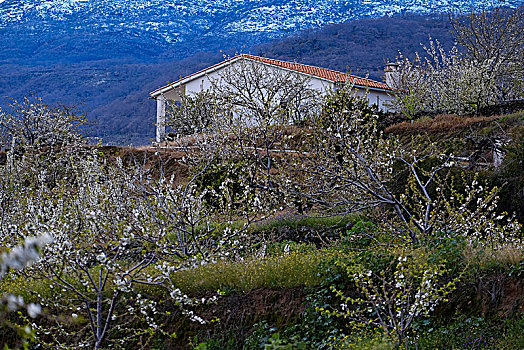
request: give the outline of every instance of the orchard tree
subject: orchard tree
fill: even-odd
[[[81,142],[72,144],[80,151],[78,155],[70,154],[67,146],[55,155],[61,162],[55,165],[62,175],[49,181],[49,168],[37,160],[46,146],[34,144],[35,152],[18,154],[13,150],[8,150],[6,164],[0,167],[0,191],[1,205],[0,245],[15,248],[28,236],[49,235],[54,241],[42,249],[42,259],[21,272],[28,283],[44,283],[44,290],[36,287],[33,297],[45,308],[46,320],[34,324],[40,344],[52,348],[88,347],[98,349],[109,346],[119,348],[146,342],[154,334],[162,333],[162,323],[166,316],[159,313],[159,308],[168,304],[175,305],[174,312],[197,322],[206,322],[191,310],[192,305],[211,301],[215,298],[194,300],[178,290],[175,272],[243,254],[250,247],[245,234],[251,222],[264,217],[266,209],[261,203],[269,203],[251,189],[248,172],[236,172],[233,185],[228,170],[218,187],[204,179],[208,169],[221,166],[224,159],[215,144],[204,140],[200,143],[207,147],[203,153],[188,152],[186,159],[190,167],[190,177],[186,183],[164,174],[164,168],[149,170],[145,165],[149,157],[144,156],[144,162],[126,168],[120,160],[109,160],[95,147],[80,147]]]
[[[397,59],[395,66],[394,80],[396,101],[393,102],[395,108],[411,118],[426,113],[432,114],[439,113],[455,113],[461,115],[474,113],[478,115],[482,108],[500,102],[500,95],[497,91],[497,71],[492,70],[490,61],[484,61],[478,62],[464,56],[455,45],[449,52],[445,51],[438,41],[434,41],[430,38],[429,47],[424,47],[426,52],[424,58],[418,55],[412,60],[407,59],[401,54]]]
[[[383,134],[379,127],[380,112],[373,106],[369,106],[366,98],[357,96],[350,85],[326,96],[322,112],[308,124],[288,137],[281,137],[278,143],[272,142],[273,147],[261,151],[255,147],[249,149],[243,142],[244,138],[236,135],[257,135],[256,141],[262,144],[273,141],[268,135],[246,127],[238,127],[217,142],[223,154],[231,154],[232,158],[250,165],[251,188],[272,193],[274,198],[281,198],[282,207],[299,207],[306,212],[331,215],[342,215],[364,211],[376,214],[379,221],[392,220],[389,225],[395,226],[394,235],[415,243],[427,239],[449,235],[460,235],[491,242],[495,246],[505,243],[519,231],[519,225],[513,221],[507,222],[495,212],[498,188],[491,189],[477,182],[465,183],[463,192],[456,190],[449,181],[449,172],[457,166],[453,154],[443,152],[436,144],[422,137],[413,139],[409,147],[405,147],[396,136]],[[292,139],[300,134],[307,135],[305,144]],[[399,173],[404,174],[402,179],[398,178]]]
[[[128,310],[124,311],[117,305],[132,296],[126,278],[135,277],[146,262],[140,253],[133,260],[126,260],[124,254],[133,254],[126,248],[136,227],[133,214],[134,202],[125,183],[129,178],[124,177],[117,182],[113,181],[95,159],[96,151],[91,157],[68,165],[66,178],[50,187],[45,183],[46,171],[40,168],[35,169],[35,179],[40,179],[41,183],[28,183],[26,178],[17,174],[18,165],[27,158],[18,159],[9,154],[8,164],[3,169],[3,178],[11,180],[1,190],[11,192],[12,196],[2,212],[1,246],[11,247],[24,237],[46,233],[54,240],[42,250],[42,259],[23,271],[25,280],[33,285],[43,280],[50,291],[42,293],[37,287],[34,297],[46,310],[46,321],[34,324],[40,344],[55,348],[67,347],[72,345],[99,348],[120,327],[118,318],[125,312],[136,315],[153,305],[146,300],[130,299]],[[70,323],[86,325],[72,335]],[[129,329],[117,331],[124,341],[128,341]],[[111,176],[118,175],[112,168]]]
[[[425,113],[439,113],[474,114],[479,115],[484,107],[522,98],[524,94],[524,70],[521,63],[524,58],[524,25],[521,7],[514,9],[499,7],[492,9],[484,8],[478,13],[451,15],[450,17],[458,46],[454,46],[449,52],[443,49],[438,41],[430,39],[429,46],[424,46],[425,52],[423,56],[416,55],[414,59],[410,60],[400,54],[395,63],[395,70],[392,75],[397,97],[395,104],[396,109],[411,117]]]
[[[25,97],[21,103],[14,100],[9,104],[9,108],[0,111],[0,149],[36,148],[52,152],[62,151],[66,147],[70,147],[74,145],[86,145],[85,133],[82,128],[87,125],[87,121],[86,117],[75,112],[74,108],[59,104],[54,106],[49,105],[44,103],[41,98],[33,97]]]
[[[224,110],[219,104],[214,94],[209,91],[203,91],[192,95],[187,95],[181,96],[181,101],[172,102],[168,100],[167,108],[166,112],[167,118],[166,122],[175,133],[180,136],[184,136],[212,132],[213,126],[217,119],[223,115]]]
[[[53,187],[23,188],[23,196],[17,195],[5,218],[8,230],[2,238],[3,244],[30,233],[49,232],[54,241],[43,249],[41,260],[25,271],[29,281],[46,280],[53,293],[39,293],[35,296],[47,310],[54,310],[47,317],[53,325],[37,324],[35,328],[41,344],[54,348],[77,346],[100,348],[108,346],[119,348],[147,341],[153,334],[162,333],[162,323],[167,317],[158,312],[167,303],[178,307],[173,311],[196,322],[206,322],[193,312],[190,306],[215,300],[210,298],[196,300],[185,295],[178,288],[174,273],[179,270],[191,268],[235,256],[247,249],[244,235],[260,204],[260,198],[253,194],[239,197],[228,195],[226,185],[220,195],[206,196],[212,189],[198,189],[193,180],[186,184],[179,185],[164,177],[156,179],[142,168],[131,171],[120,164],[110,165],[100,158],[95,150],[90,157],[69,165],[68,179]],[[144,286],[151,286],[157,293],[152,295]],[[210,198],[219,198],[213,206],[209,205]],[[240,227],[232,221],[244,218]]]
[[[213,155],[217,161],[227,167],[242,166],[249,178],[249,184],[252,189],[258,188],[268,190],[274,194],[278,192],[274,188],[279,179],[273,179],[279,166],[279,156],[275,156],[275,151],[279,154],[294,150],[283,150],[286,138],[290,137],[296,128],[296,124],[306,123],[319,113],[322,96],[310,86],[310,79],[306,76],[290,70],[282,70],[257,62],[243,58],[224,68],[216,79],[211,79],[211,89],[191,97],[185,97],[180,105],[170,108],[172,125],[175,130],[189,130],[192,137],[178,140],[175,145],[186,153],[185,159],[192,164],[199,162],[200,155]],[[267,204],[282,200],[274,197]]]
[[[45,234],[39,237],[26,237],[20,245],[5,249],[0,255],[0,280],[9,275],[13,275],[36,262],[40,257],[40,253],[44,246],[53,240],[49,235]],[[11,327],[18,328],[18,336],[25,350],[30,341],[34,340],[34,336],[33,331],[29,325],[19,326],[14,325],[8,321],[9,317],[7,313],[16,311],[20,309],[25,309],[28,316],[32,320],[40,316],[42,309],[40,303],[31,303],[27,304],[22,296],[11,293],[0,295],[0,315],[2,318],[0,325]],[[3,344],[6,349],[9,348],[7,344]]]
[[[332,213],[348,213],[375,208],[380,222],[387,218],[395,218],[396,235],[403,235],[413,242],[432,237],[443,237],[447,234],[461,235],[470,239],[492,242],[495,246],[507,243],[517,236],[520,226],[512,220],[506,221],[507,217],[496,214],[497,188],[490,188],[474,179],[471,183],[464,178],[460,185],[465,190],[457,191],[457,184],[450,180],[451,171],[461,172],[453,153],[445,152],[432,141],[421,136],[415,137],[406,147],[395,135],[384,135],[378,128],[378,114],[374,108],[367,107],[365,99],[345,95],[344,91],[339,91],[326,106],[325,113],[319,118],[313,134],[315,138],[314,148],[304,157],[299,169],[306,179],[294,186],[309,199],[320,204]]]
[[[218,99],[219,103],[229,114],[233,114],[231,121],[238,123],[248,123],[247,125],[262,127],[275,124],[295,124],[300,123],[308,119],[318,111],[319,94],[316,89],[311,87],[310,78],[303,74],[290,70],[279,69],[263,63],[242,57],[241,59],[227,66],[219,72],[219,77],[211,80],[211,89]]]
[[[524,68],[522,64],[524,60],[524,9],[522,5],[514,9],[501,6],[490,8],[484,6],[477,12],[474,8],[470,14],[460,13],[456,15],[451,15],[451,22],[457,43],[464,48],[466,57],[474,63],[488,65],[487,69],[497,77],[497,95],[501,101],[524,97]]]
[[[48,105],[39,98],[35,97],[26,97],[21,103],[13,101],[8,108],[0,111],[0,148],[10,154],[13,161],[16,161],[17,173],[12,174],[18,178],[24,177],[26,182],[40,185],[43,181],[50,187],[68,175],[64,172],[70,159],[82,159],[86,154],[89,148],[86,136],[87,118],[77,113],[74,108],[59,104],[55,105]],[[37,174],[41,174],[41,178],[36,178]],[[5,181],[11,181],[8,177]]]
[[[422,249],[406,249],[401,247],[398,256],[387,255],[388,261],[385,268],[379,271],[374,271],[359,261],[358,254],[352,261],[339,263],[355,286],[357,293],[349,296],[332,285],[331,289],[341,301],[339,308],[317,308],[317,310],[328,315],[343,318],[350,329],[380,329],[398,348],[402,347],[409,348],[409,339],[413,332],[414,323],[429,316],[441,302],[447,302],[446,298],[456,287],[459,278],[449,278],[450,270],[444,263],[431,261],[431,254]]]
[[[240,59],[226,66],[218,72],[218,77],[211,79],[211,88],[192,95],[181,96],[181,101],[172,103],[168,106],[167,115],[168,125],[177,133],[181,135],[188,135],[206,132],[212,132],[231,124],[236,125],[251,126],[257,128],[284,124],[288,125],[301,123],[315,115],[318,111],[320,99],[318,91],[310,86],[310,78],[305,75],[289,70],[278,69],[260,62],[251,60],[242,56]]]

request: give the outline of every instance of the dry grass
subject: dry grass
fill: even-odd
[[[517,264],[524,260],[524,249],[518,245],[508,244],[496,249],[494,249],[488,246],[477,246],[467,245],[463,251],[464,257],[466,262],[471,265],[477,265],[480,267],[487,267],[495,265],[507,267],[519,265]]]
[[[404,121],[404,122],[390,126],[384,130],[388,133],[391,133],[399,135],[409,135],[425,133],[431,134],[446,133],[451,133],[459,131],[476,124],[488,123],[500,118],[500,116],[483,117],[463,116],[445,114],[441,114],[433,118],[422,118],[413,122]]]
[[[148,146],[143,146],[136,148],[131,147],[109,146],[103,146],[97,149],[103,153],[104,158],[110,162],[115,162],[117,158],[121,159],[124,166],[128,167],[143,166],[145,171],[148,171],[153,177],[158,178],[162,171],[167,178],[174,176],[175,180],[175,184],[181,184],[186,182],[189,174],[189,167],[181,161],[185,153],[170,149],[159,149]]]

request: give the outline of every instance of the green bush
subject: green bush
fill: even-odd
[[[465,315],[459,315],[452,320],[447,320],[449,323],[436,329],[430,328],[426,330],[418,340],[417,343],[419,349],[476,349],[500,349],[496,345],[496,340],[500,334],[500,329],[494,323],[490,323],[480,317],[469,317]]]
[[[514,136],[515,140],[506,148],[507,152],[504,160],[499,169],[492,174],[492,181],[504,184],[499,194],[500,198],[499,205],[499,210],[511,213],[515,213],[516,217],[519,222],[524,222],[524,129]]]
[[[196,183],[199,192],[206,190],[209,191],[205,196],[206,203],[215,208],[219,207],[222,200],[221,196],[226,192],[232,197],[233,203],[243,199],[245,187],[243,184],[249,175],[245,166],[242,162],[233,162],[235,161],[224,162],[220,159],[218,159],[205,169],[202,175],[197,178]]]

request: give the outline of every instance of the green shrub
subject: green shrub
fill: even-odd
[[[370,337],[362,336],[364,337],[355,336],[351,337],[342,335],[343,336],[332,338],[330,341],[330,349],[339,350],[393,350],[399,348],[393,344],[385,338],[378,335],[375,337]]]
[[[458,315],[451,320],[447,320],[448,324],[442,326],[436,329],[430,328],[418,339],[417,344],[419,349],[476,349],[500,349],[494,345],[501,331],[495,324],[487,322],[482,317],[469,317],[466,315]]]
[[[511,213],[515,213],[516,217],[519,222],[524,222],[524,128],[514,136],[514,141],[505,148],[507,152],[499,170],[493,173],[492,177],[492,181],[497,183],[504,184],[501,189],[500,193],[499,210]]]
[[[522,315],[518,318],[514,319],[508,319],[504,321],[504,330],[502,334],[497,338],[496,345],[497,349],[524,349],[524,332],[522,331],[524,328],[524,315]]]
[[[233,202],[241,201],[244,195],[244,188],[243,183],[249,176],[248,172],[245,166],[242,162],[236,162],[232,161],[226,162],[220,159],[216,159],[211,165],[204,169],[202,175],[197,178],[196,182],[197,188],[199,192],[206,190],[208,191],[205,196],[206,203],[215,208],[219,207],[222,202],[222,196],[226,193],[230,196]]]

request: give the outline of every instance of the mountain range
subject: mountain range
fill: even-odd
[[[277,58],[295,60],[341,70],[363,68],[376,78],[385,59],[401,50],[414,47],[413,40],[427,38],[428,34],[444,36],[443,42],[450,40],[447,18],[434,14],[449,11],[467,11],[473,6],[481,6],[485,1],[469,0],[355,0],[351,1],[333,0],[217,0],[178,0],[0,0],[0,97],[20,98],[32,93],[51,103],[60,102],[76,105],[98,124],[92,129],[96,135],[111,143],[147,143],[153,134],[154,102],[148,100],[148,91],[222,59],[223,54],[232,54],[237,50],[249,51]],[[519,6],[523,1],[511,0],[508,5]]]

